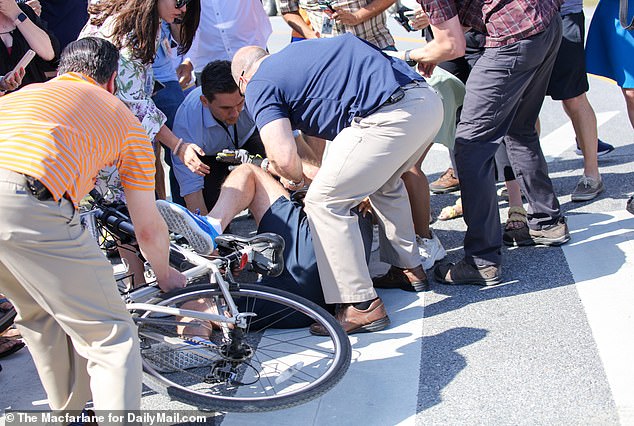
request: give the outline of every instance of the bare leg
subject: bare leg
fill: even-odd
[[[430,209],[430,195],[428,179],[421,169],[422,163],[429,149],[429,147],[412,168],[405,172],[402,177],[407,190],[411,208],[415,231],[418,236],[429,239],[432,238],[429,227]]]
[[[210,337],[214,326],[220,329],[220,324],[215,324],[211,321],[194,319],[190,317],[178,317],[178,322],[189,323],[192,325],[185,326],[181,324],[177,326],[177,332],[182,336],[190,337],[193,336],[199,336]],[[180,308],[190,310],[215,314],[219,314],[216,304],[211,299],[201,299],[191,300],[181,305]]]
[[[124,245],[118,248],[118,251],[121,258],[125,260],[128,265],[128,273],[133,275],[134,288],[141,286],[146,284],[145,275],[145,268],[143,263],[140,259],[137,254],[138,247],[133,247],[129,245]]]
[[[625,98],[628,114],[629,119],[632,127],[634,130],[634,88],[622,88],[622,91]]]
[[[506,181],[505,183],[507,188],[509,200],[509,207],[522,207],[523,205],[522,199],[521,188],[516,179],[511,181]]]
[[[512,180],[510,181],[505,181],[508,194],[509,204],[508,216],[504,228],[506,237],[506,232],[514,232],[514,230],[518,230],[527,227],[527,213],[523,206],[521,190],[518,180]]]
[[[288,192],[271,176],[260,168],[251,164],[242,164],[232,171],[223,184],[217,201],[208,215],[220,221],[223,231],[233,218],[242,210],[249,208],[258,224],[264,214],[277,199],[281,196],[289,198]]]
[[[252,164],[242,164],[233,170],[226,179],[222,186],[217,202],[207,215],[220,221],[223,230],[240,211],[249,208],[252,213],[257,224],[259,224],[262,217],[274,202],[281,196],[289,198],[288,192],[270,175],[259,167]],[[178,332],[183,335],[210,336],[213,327],[219,328],[220,324],[214,324],[210,321],[203,321],[194,325],[178,327]],[[188,302],[181,307],[187,309],[218,314],[218,309],[210,300],[201,299]],[[181,318],[181,322],[193,322],[193,318]]]
[[[315,137],[313,136],[303,135],[304,141],[311,149],[313,154],[313,158],[308,160],[316,161],[316,164],[321,164],[321,160],[323,157],[326,145],[326,140],[321,138]],[[300,151],[300,157],[304,158]]]
[[[570,119],[574,128],[576,136],[584,158],[584,175],[596,179],[600,177],[598,166],[597,143],[598,145],[597,126],[596,116],[587,98],[585,93],[574,98],[563,100],[562,103],[564,110]]]

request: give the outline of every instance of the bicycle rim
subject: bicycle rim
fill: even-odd
[[[264,286],[242,284],[238,290],[230,291],[241,312],[261,312],[260,316],[251,318],[244,332],[243,344],[237,352],[230,350],[231,330],[205,321],[197,321],[193,318],[172,317],[146,311],[138,320],[146,385],[172,398],[202,409],[237,412],[257,412],[291,407],[312,400],[332,388],[344,375],[350,363],[351,349],[348,337],[333,317],[319,306],[298,296]],[[216,313],[226,311],[222,294],[218,289],[208,285],[197,285],[169,294],[155,304]],[[279,327],[292,316],[293,323],[298,322],[306,325],[316,322],[328,329],[329,336],[312,336],[307,327],[289,329]],[[264,311],[263,307],[273,302],[275,306]]]

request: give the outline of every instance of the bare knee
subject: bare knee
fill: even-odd
[[[585,92],[575,97],[563,100],[562,99],[562,103],[565,109],[572,112],[578,111],[585,107],[590,106],[588,101]]]

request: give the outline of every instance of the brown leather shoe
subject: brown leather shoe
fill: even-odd
[[[375,298],[366,310],[360,310],[356,308],[351,304],[342,304],[338,306],[335,317],[346,333],[351,334],[363,332],[372,332],[381,330],[385,328],[389,325],[390,321],[383,303],[380,298]],[[327,331],[319,324],[315,323],[310,326],[310,332],[315,335],[328,335]]]
[[[374,288],[394,289],[396,288],[412,292],[420,292],[429,290],[429,282],[422,266],[409,270],[391,266],[387,273],[381,276],[375,277],[372,279]]]
[[[448,168],[443,174],[440,178],[433,182],[429,186],[431,191],[436,194],[442,194],[459,190],[460,189],[459,182],[454,173],[454,168]]]

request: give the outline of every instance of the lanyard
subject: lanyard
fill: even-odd
[[[234,137],[232,138],[228,128],[222,121],[217,120],[217,121],[221,127],[225,130],[229,137],[236,150],[239,149],[238,142],[237,123],[233,126],[234,133]]]

